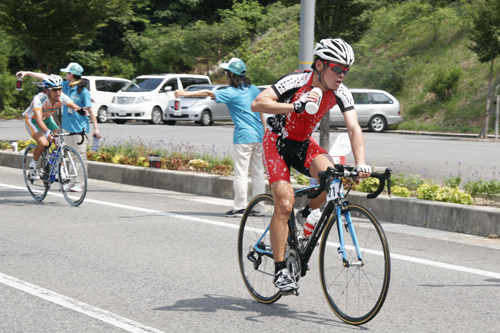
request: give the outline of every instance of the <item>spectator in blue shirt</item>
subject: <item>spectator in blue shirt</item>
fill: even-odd
[[[229,87],[224,89],[214,91],[210,90],[187,91],[181,90],[175,90],[175,97],[212,97],[219,103],[226,103],[233,122],[235,126],[233,140],[234,180],[233,184],[234,196],[233,209],[225,214],[229,217],[241,217],[247,204],[248,174],[250,170],[252,182],[252,197],[265,192],[265,188],[262,155],[262,142],[264,131],[264,122],[260,114],[251,111],[251,103],[261,92],[246,76],[246,64],[238,58],[233,58],[227,63],[223,63],[219,66],[226,71]],[[253,215],[263,215],[263,207],[258,206],[252,211]]]

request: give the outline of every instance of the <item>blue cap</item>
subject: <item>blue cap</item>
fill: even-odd
[[[84,70],[82,66],[77,63],[73,62],[67,66],[67,68],[60,69],[61,72],[67,72],[72,73],[72,74],[81,76],[82,75]]]
[[[227,63],[221,63],[220,67],[226,70],[228,70],[236,75],[240,76],[244,76],[246,72],[246,66],[244,62],[241,59],[237,58],[233,58]]]

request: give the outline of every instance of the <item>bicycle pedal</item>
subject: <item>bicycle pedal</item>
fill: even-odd
[[[282,291],[282,296],[287,296],[294,295],[299,296],[299,291],[298,289],[295,289],[285,292]]]

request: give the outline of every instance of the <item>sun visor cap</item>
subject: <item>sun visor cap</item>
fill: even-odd
[[[244,76],[246,72],[246,66],[244,62],[241,59],[237,58],[233,58],[227,63],[221,63],[220,67],[226,70],[228,70],[236,75],[240,76]]]
[[[67,68],[60,69],[61,72],[67,72],[72,73],[72,74],[81,76],[82,75],[84,70],[82,66],[77,63],[73,62],[67,66]]]

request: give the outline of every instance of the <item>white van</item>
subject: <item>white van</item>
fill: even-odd
[[[151,75],[142,75],[137,77],[114,96],[111,104],[108,109],[108,118],[118,124],[123,124],[128,120],[141,120],[146,121],[152,124],[158,124],[162,122],[167,122],[162,116],[167,107],[168,102],[175,98],[174,93],[175,89],[184,89],[189,86],[195,84],[210,84],[211,82],[208,76],[204,75],[182,74],[155,74]]]
[[[107,114],[108,108],[115,93],[117,92],[130,82],[130,80],[121,78],[100,76],[82,76],[82,80],[86,81],[86,85],[90,93],[92,101],[92,107],[99,123],[106,122],[108,119]]]

